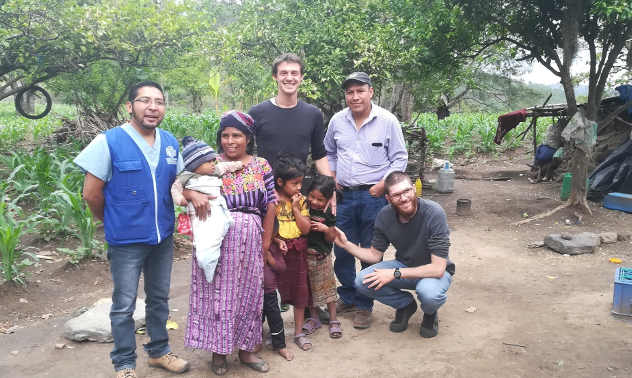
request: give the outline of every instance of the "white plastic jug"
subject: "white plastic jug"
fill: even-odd
[[[443,168],[442,167],[439,171],[437,185],[437,191],[440,193],[450,193],[454,191],[454,184],[455,174],[454,170],[450,168],[449,162],[446,162]]]

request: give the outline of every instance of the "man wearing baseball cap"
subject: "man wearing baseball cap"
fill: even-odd
[[[342,83],[347,107],[333,116],[330,121],[324,140],[329,165],[336,178],[338,188],[342,190],[342,198],[338,201],[336,226],[344,232],[350,242],[365,248],[371,247],[374,223],[377,213],[388,203],[384,197],[384,178],[393,171],[405,171],[408,157],[400,124],[394,115],[371,101],[374,91],[370,76],[364,72],[353,72]],[[335,257],[334,269],[341,286],[337,288],[340,297],[337,308],[338,313],[356,311],[353,319],[354,327],[360,329],[368,328],[370,324],[373,300],[357,292],[354,286],[356,276],[355,257],[337,245],[334,249]],[[362,263],[363,268],[369,266]]]

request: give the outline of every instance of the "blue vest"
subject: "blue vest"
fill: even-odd
[[[109,245],[124,245],[138,243],[156,245],[173,233],[175,220],[173,203],[170,190],[177,173],[178,141],[169,133],[159,129],[161,140],[160,158],[154,176],[142,152],[131,137],[119,126],[105,132],[112,163],[112,178],[104,187],[104,215],[105,237]]]

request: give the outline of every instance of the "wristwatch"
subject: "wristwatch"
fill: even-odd
[[[395,279],[401,279],[401,275],[402,276],[400,271],[399,268],[395,268],[394,272],[393,274]]]

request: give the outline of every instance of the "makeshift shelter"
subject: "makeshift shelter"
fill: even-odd
[[[588,198],[598,202],[607,192],[618,191],[632,194],[632,142],[630,142],[632,127],[632,85],[623,85],[616,88],[620,96],[607,98],[601,101],[599,111],[599,117],[602,121],[598,124],[596,142],[591,155],[591,165],[588,170],[593,172],[589,177],[591,183]],[[499,116],[495,142],[500,145],[504,136],[511,130],[531,116],[531,121],[528,127],[517,136],[524,138],[531,130],[533,137],[533,150],[535,155],[537,147],[537,134],[536,123],[538,117],[553,117],[555,120],[547,131],[543,144],[551,147],[556,150],[563,146],[562,133],[569,121],[566,104],[546,105],[548,98],[542,106],[523,109]],[[562,162],[561,169],[565,169],[567,165]],[[577,107],[581,109],[586,105],[582,104]]]

